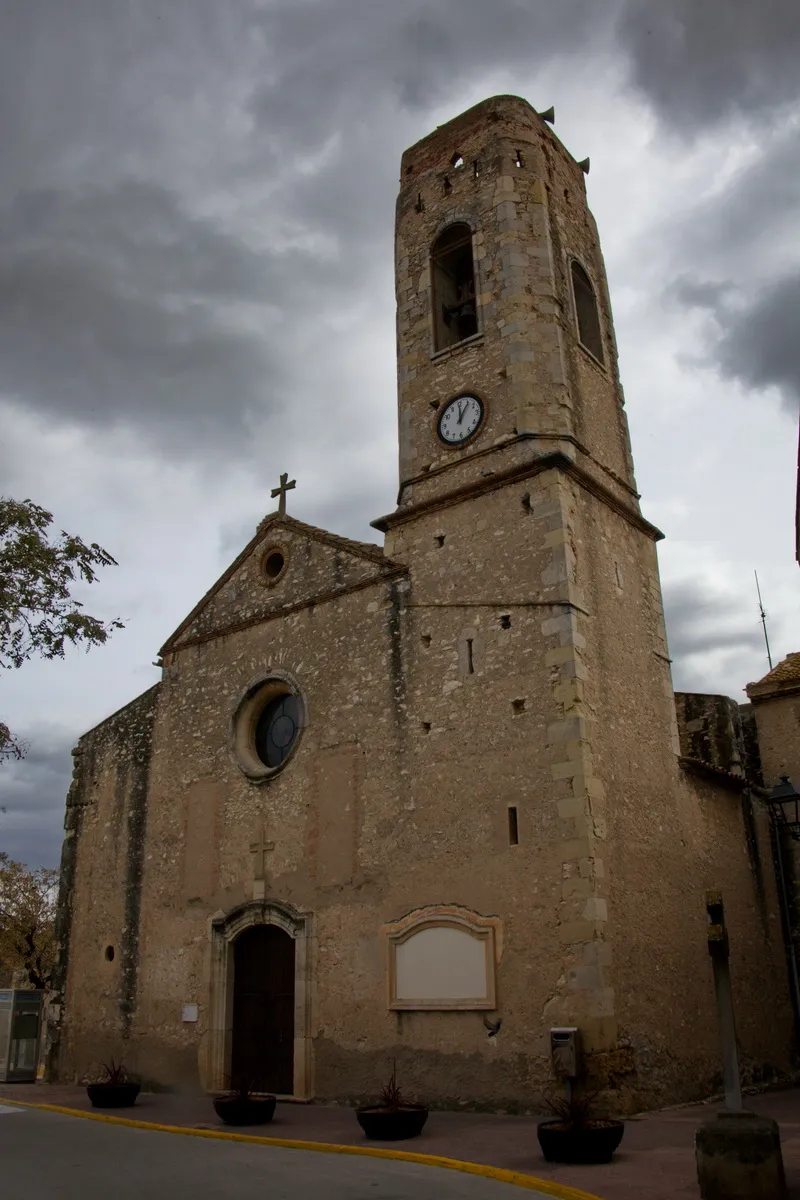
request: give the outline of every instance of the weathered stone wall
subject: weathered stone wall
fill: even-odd
[[[745,756],[741,706],[727,696],[708,694],[675,692],[675,701],[682,755],[708,763],[724,771],[739,775],[744,774]]]
[[[712,1091],[719,1072],[718,1028],[706,936],[705,890],[718,887],[723,893],[732,944],[737,1021],[745,1073],[757,1077],[772,1067],[789,1070],[792,1021],[766,814],[732,775],[698,777],[681,768],[678,754],[737,767],[736,705],[725,698],[680,695],[673,700],[654,544],[605,506],[586,497],[575,509],[574,536],[577,549],[577,579],[587,597],[586,697],[593,716],[592,762],[606,789],[602,816],[607,835],[604,857],[607,874],[608,940],[613,952],[611,970],[619,1051],[620,1084],[632,1108],[699,1097]],[[774,1020],[763,1021],[765,989]],[[678,745],[679,726],[683,726],[684,746]]]
[[[113,1055],[119,1060],[131,1034],[140,981],[142,892],[147,840],[148,777],[152,737],[160,690],[158,684],[83,737],[76,748],[74,776],[67,801],[56,934],[59,947],[59,965],[56,976],[48,1071],[62,1078],[73,1078]]]
[[[788,775],[800,791],[800,694],[794,695],[779,695],[761,700],[753,705],[758,731],[758,742],[765,784],[768,787],[776,786],[782,775]]]

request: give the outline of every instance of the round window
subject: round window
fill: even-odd
[[[290,693],[277,696],[268,702],[258,718],[255,729],[255,744],[258,757],[265,766],[272,768],[280,766],[289,754],[297,739],[300,727],[300,711],[297,697]]]
[[[231,730],[231,748],[241,770],[254,782],[265,781],[283,769],[297,748],[306,722],[305,702],[296,683],[286,672],[279,670],[253,681],[241,696],[232,715]]]
[[[285,562],[283,554],[277,550],[270,553],[266,558],[264,564],[265,573],[269,579],[276,579],[284,568]]]
[[[260,559],[260,574],[262,583],[271,586],[277,583],[284,575],[287,567],[287,551],[281,546],[272,545],[265,550]]]

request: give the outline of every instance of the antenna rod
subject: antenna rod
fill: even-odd
[[[773,666],[772,661],[766,623],[766,615],[763,606],[757,573],[754,569],[754,572],[758,596],[760,617],[763,629],[765,640],[769,666],[771,671]]]

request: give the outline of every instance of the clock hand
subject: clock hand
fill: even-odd
[[[467,407],[466,403],[465,401],[463,409],[459,403],[459,409],[458,424],[461,424]]]

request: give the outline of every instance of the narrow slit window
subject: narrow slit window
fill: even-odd
[[[508,836],[510,845],[519,845],[518,815],[517,806],[509,806],[507,811],[508,813]]]
[[[596,296],[591,282],[586,272],[578,262],[573,261],[571,270],[578,334],[581,344],[600,362],[604,362],[602,339]]]
[[[434,348],[438,351],[453,346],[478,332],[475,281],[471,229],[461,222],[450,226],[442,232],[433,245],[431,256],[433,294]]]
[[[471,674],[474,673],[473,643],[473,639],[466,639],[467,657],[467,673]]]

